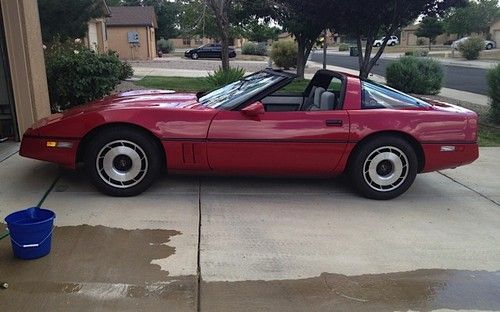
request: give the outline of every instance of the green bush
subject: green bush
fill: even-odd
[[[386,71],[387,84],[392,87],[407,93],[426,94],[438,94],[441,88],[443,76],[443,71],[439,62],[432,59],[423,59],[412,56],[405,56],[400,58],[400,59],[389,64]]]
[[[418,38],[416,44],[419,46],[421,46],[425,44],[425,40],[422,38]]]
[[[339,51],[341,52],[350,50],[349,49],[349,45],[344,43],[341,43],[339,46]]]
[[[489,95],[491,99],[490,115],[493,122],[499,124],[500,124],[500,64],[494,68],[489,70],[487,77],[488,81],[489,89]]]
[[[242,47],[242,54],[247,55],[263,55],[261,56],[267,55],[267,47],[266,43],[260,43],[246,42]]]
[[[272,47],[270,56],[274,63],[279,67],[286,69],[294,68],[297,64],[297,60],[298,48],[296,42],[291,40],[284,41],[279,41],[274,43]]]
[[[101,98],[111,93],[121,80],[131,77],[133,73],[131,66],[127,63],[123,62],[119,60],[116,53],[112,51],[107,54],[97,54],[81,44],[70,41],[61,41],[57,38],[45,51],[45,58],[47,78],[51,103],[51,110],[58,111]]]
[[[236,81],[240,80],[245,74],[245,69],[239,67],[233,68],[228,69],[230,70],[224,71],[220,66],[213,74],[209,74],[205,81],[207,86],[209,90],[214,90]]]
[[[479,37],[472,37],[463,42],[463,43],[459,44],[458,48],[462,55],[462,56],[468,60],[474,60],[479,58],[480,52],[484,49],[485,45],[485,43],[483,39]]]
[[[167,54],[173,52],[175,49],[173,42],[170,40],[166,40],[163,38],[161,38],[161,39],[157,41],[156,46],[157,46],[157,50],[163,52],[161,53]]]

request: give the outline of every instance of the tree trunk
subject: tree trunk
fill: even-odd
[[[305,65],[307,61],[306,50],[306,45],[305,40],[301,38],[297,38],[298,47],[297,62],[297,74],[299,79],[304,79],[305,69]]]
[[[222,69],[225,71],[229,70],[230,66],[229,61],[229,37],[228,33],[227,28],[221,31],[221,40],[222,48],[221,55],[222,65]]]
[[[323,45],[323,69],[326,69],[327,65],[327,50],[328,46],[327,41],[327,31],[325,28],[324,33],[324,37],[323,35],[324,40]]]
[[[212,9],[215,14],[216,21],[219,32],[220,32],[222,49],[221,52],[222,68],[224,71],[229,70],[230,66],[229,65],[229,24],[228,11],[231,4],[231,0],[207,0],[209,5]]]

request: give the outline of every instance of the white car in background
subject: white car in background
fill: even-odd
[[[460,39],[453,42],[451,46],[454,50],[458,50],[460,44],[464,43],[466,40],[470,38],[471,37],[464,37]],[[496,42],[489,40],[484,40],[485,44],[485,47],[483,47],[487,50],[490,50],[494,48],[496,48]]]
[[[394,46],[398,44],[399,44],[399,38],[396,36],[390,36],[390,38],[387,43],[387,46]],[[381,39],[375,40],[374,45],[374,47],[378,47],[382,46],[383,42],[384,41],[386,37],[382,37]]]

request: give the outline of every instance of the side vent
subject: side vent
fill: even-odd
[[[183,162],[186,164],[198,164],[202,161],[203,153],[202,149],[200,145],[201,144],[191,143],[183,143],[182,146],[183,158]]]

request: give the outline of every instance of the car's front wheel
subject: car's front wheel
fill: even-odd
[[[490,50],[493,49],[493,46],[491,43],[487,44],[486,49],[486,50]]]
[[[86,170],[93,184],[102,192],[114,196],[134,196],[141,193],[151,186],[160,171],[162,167],[161,157],[161,153],[155,141],[148,135],[139,130],[129,128],[117,127],[107,129],[94,137],[85,154],[85,164]]]
[[[385,200],[394,198],[404,193],[411,186],[415,179],[417,173],[418,161],[416,154],[412,146],[405,140],[399,137],[393,136],[385,136],[376,138],[365,143],[359,147],[353,156],[350,166],[350,174],[354,187],[364,196],[372,199]]]
[[[194,52],[191,56],[191,57],[193,60],[197,60],[199,57],[198,53]]]

